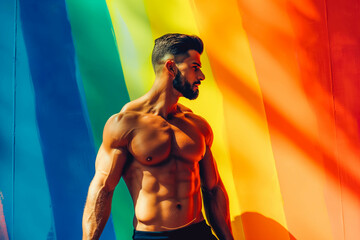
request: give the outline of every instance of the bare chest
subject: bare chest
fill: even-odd
[[[133,157],[142,164],[147,165],[153,165],[161,163],[170,158],[179,158],[185,161],[193,162],[197,162],[201,160],[206,150],[205,141],[204,137],[196,125],[190,120],[184,117],[180,118],[174,118],[168,121],[156,116],[143,116],[135,125],[129,145],[129,150]]]

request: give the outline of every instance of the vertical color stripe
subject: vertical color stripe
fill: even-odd
[[[84,205],[90,177],[90,169],[86,168],[89,159],[94,159],[94,150],[84,118],[81,100],[76,82],[75,55],[72,37],[66,11],[65,3],[61,1],[50,2],[44,1],[31,2],[27,1],[20,1],[20,11],[25,43],[33,86],[35,95],[36,115],[47,179],[49,186],[57,239],[81,239],[82,232],[81,228],[82,210]]]
[[[154,78],[152,67],[149,63],[151,60],[151,53],[153,44],[150,27],[142,0],[125,1],[117,0],[107,0],[107,2],[112,20],[116,36],[117,44],[124,73],[126,84],[131,100],[133,100],[141,96],[150,89]]]
[[[238,207],[233,178],[231,171],[232,167],[230,162],[228,149],[226,145],[226,137],[224,131],[224,120],[222,114],[223,110],[222,105],[222,97],[217,87],[211,72],[209,61],[206,52],[207,47],[205,44],[205,51],[202,55],[201,59],[203,67],[203,71],[206,77],[206,79],[200,87],[200,94],[198,99],[191,101],[181,98],[180,102],[189,107],[196,113],[207,119],[212,127],[214,134],[214,141],[212,149],[214,156],[218,163],[218,167],[223,181],[227,189],[231,202],[231,215],[234,216],[240,212]],[[165,3],[161,1],[145,1],[146,8],[148,13],[154,37],[155,38],[167,33],[177,33],[195,34],[199,35],[191,7],[189,2],[183,1],[170,1]]]
[[[224,114],[235,182],[242,216],[233,224],[238,228],[243,226],[246,239],[256,238],[259,233],[258,228],[269,230],[274,225],[269,223],[269,219],[264,217],[260,220],[260,214],[268,217],[277,223],[279,229],[286,228],[286,224],[275,162],[273,156],[261,91],[259,85],[246,34],[242,27],[242,20],[238,10],[236,1],[227,2],[225,5],[218,1],[211,6],[204,1],[194,1],[194,6],[201,35],[207,44],[207,51],[216,81],[224,97]],[[279,239],[289,239],[289,234],[285,231],[279,231],[275,237]],[[257,218],[258,226],[253,226],[252,221]]]
[[[320,80],[326,84],[328,74],[326,54],[326,43],[323,35],[325,29],[320,25],[325,23],[321,16],[322,4],[316,5],[309,1],[282,1],[272,2],[259,0],[250,2],[246,1],[239,1],[239,7],[244,17],[243,25],[249,36],[249,41],[259,79],[260,86],[263,94],[266,114],[270,132],[272,146],[280,183],[288,229],[291,234],[300,239],[332,239],[326,201],[324,196],[325,186],[324,157],[318,144],[319,138],[318,132],[319,124],[313,102],[319,101],[321,97],[325,97],[315,91]],[[323,98],[320,104],[327,103],[329,99]],[[330,118],[328,123],[331,127],[332,121],[331,117],[323,115]],[[314,53],[308,49],[315,49]],[[329,131],[330,136],[334,131]]]
[[[86,98],[86,104],[89,115],[97,150],[102,141],[102,133],[106,120],[112,115],[120,111],[123,105],[130,100],[126,87],[121,63],[114,36],[114,32],[106,3],[105,2],[71,1],[67,1],[68,9],[71,23],[72,31],[76,43],[75,47]],[[114,192],[113,199],[112,215],[107,224],[109,234],[113,235],[114,229],[117,239],[130,239],[132,231],[132,218],[133,212],[131,199],[128,193],[124,188],[124,183],[122,180]],[[92,170],[90,174],[94,174],[95,157],[88,160],[88,164]],[[110,238],[103,234],[101,238],[105,239]],[[123,215],[119,217],[119,212]]]
[[[14,95],[13,89],[14,79],[14,65],[15,31],[16,19],[15,14],[16,10],[16,1],[0,1],[0,27],[1,31],[0,44],[0,101],[1,105],[0,110],[0,179],[0,191],[2,194],[2,204],[4,208],[2,215],[0,216],[6,220],[6,227],[9,229],[4,229],[0,236],[0,237],[8,238],[13,231],[13,219],[12,212],[14,207],[13,200],[13,151],[13,139],[14,111],[13,107]]]

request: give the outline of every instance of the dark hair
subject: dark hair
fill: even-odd
[[[199,37],[195,35],[191,35],[181,34],[176,33],[174,34],[167,34],[160,37],[156,39],[152,54],[152,64],[155,69],[156,62],[157,64],[165,55],[169,53],[175,56],[185,54],[190,50],[195,50],[201,55],[203,51],[203,42]]]

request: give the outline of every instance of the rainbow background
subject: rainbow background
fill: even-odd
[[[81,220],[88,187],[94,173],[94,163],[104,124],[109,116],[119,111],[125,103],[142,95],[151,87],[154,77],[150,60],[154,39],[166,33],[177,32],[200,35],[206,45],[202,60],[206,79],[201,86],[199,98],[194,101],[180,100],[196,113],[206,118],[212,127],[215,135],[213,152],[230,199],[231,219],[236,240],[251,239],[353,240],[360,239],[360,41],[360,2],[356,0],[212,0],[109,0],[105,1],[85,0],[1,0],[0,5],[0,240],[17,239],[81,239]],[[132,203],[122,180],[114,195],[111,215],[101,239],[130,239],[132,234]]]

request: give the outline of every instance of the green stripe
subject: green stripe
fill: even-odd
[[[129,101],[129,96],[126,87],[118,52],[113,34],[113,30],[106,3],[102,1],[91,1],[81,0],[73,1],[67,0],[67,5],[76,51],[80,71],[86,98],[86,102],[88,109],[91,124],[95,140],[97,146],[101,145],[102,137],[102,132],[105,122],[111,115],[120,111],[123,105]]]
[[[109,0],[107,3],[111,16],[115,31],[119,51],[124,73],[126,84],[131,101],[143,95],[151,86],[155,78],[151,63],[151,54],[153,43],[153,39],[149,20],[145,10],[143,0],[133,0],[129,1],[123,0]],[[112,210],[115,232],[118,239],[131,239],[132,232],[128,232],[128,226],[132,226],[132,219],[133,215],[129,216],[124,213],[124,209],[133,210],[133,204],[124,204],[121,200],[125,197],[130,196],[126,188],[125,184],[122,183],[117,187],[118,191],[114,193]]]
[[[129,95],[126,87],[119,55],[114,36],[114,32],[108,10],[105,1],[91,1],[81,0],[73,1],[67,0],[67,5],[77,57],[85,95],[86,103],[95,142],[98,148],[102,141],[102,133],[104,125],[109,117],[113,114],[119,112],[124,104],[129,102]],[[114,193],[112,208],[112,215],[115,232],[117,239],[130,239],[132,235],[132,218],[134,213],[133,206],[130,196],[123,181],[121,181]]]
[[[131,100],[136,99],[145,94],[150,88],[155,78],[151,63],[151,55],[153,44],[153,38],[150,23],[145,8],[143,0],[136,0],[128,1],[115,0],[111,1],[107,1],[115,31],[119,51],[127,87]]]

